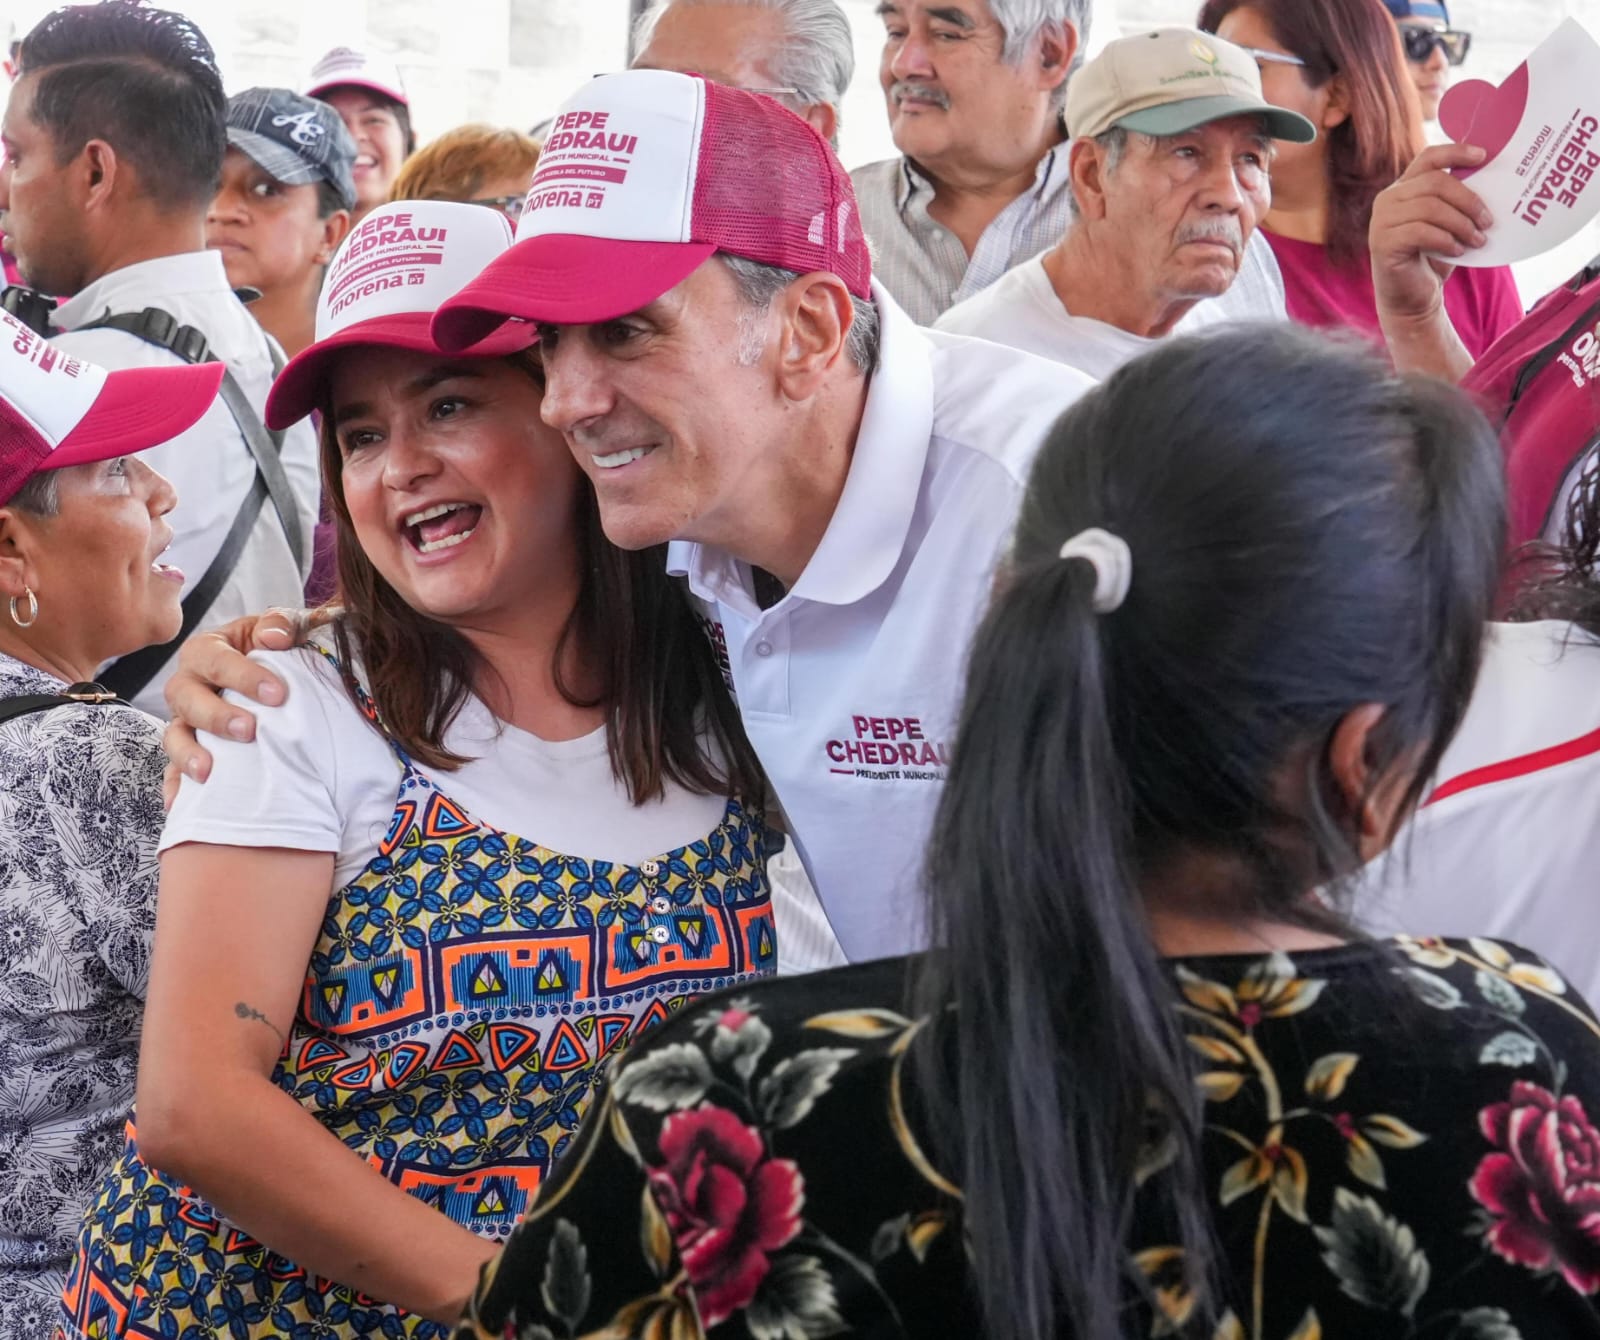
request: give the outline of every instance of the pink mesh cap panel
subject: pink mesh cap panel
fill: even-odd
[[[28,480],[48,459],[51,447],[34,426],[0,395],[0,506],[9,502]]]
[[[824,271],[838,275],[857,298],[870,298],[870,260],[850,178],[824,139],[808,123],[767,96],[729,88],[707,81],[705,115],[692,208],[692,240],[709,243],[726,252],[801,273]]]

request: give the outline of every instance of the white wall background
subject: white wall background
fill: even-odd
[[[415,125],[422,141],[465,120],[485,120],[527,129],[546,118],[574,87],[594,74],[619,68],[626,61],[628,0],[164,0],[192,13],[219,50],[231,92],[256,84],[296,86],[315,57],[334,44],[367,45],[398,61],[413,99]],[[1498,81],[1566,15],[1577,16],[1600,38],[1600,0],[1451,0],[1452,20],[1475,35],[1466,73]],[[893,154],[876,77],[881,28],[872,0],[842,0],[856,32],[857,76],[844,107],[840,157],[850,166]],[[1200,0],[1096,0],[1090,49],[1138,24],[1193,22]],[[1600,227],[1522,277],[1529,301],[1600,250]],[[52,5],[35,0],[0,0],[0,11],[22,32]]]

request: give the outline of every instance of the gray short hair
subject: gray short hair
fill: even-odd
[[[1131,132],[1120,126],[1115,126],[1097,136],[1090,137],[1088,141],[1101,149],[1105,162],[1105,172],[1108,176],[1116,172],[1126,153],[1130,140]],[[1067,194],[1070,218],[1074,221],[1079,217],[1079,208],[1076,196],[1069,182]],[[1141,139],[1155,143],[1162,137],[1141,135]]]
[[[769,309],[773,299],[780,291],[799,277],[798,272],[725,253],[719,253],[719,258],[733,277],[741,298],[751,310],[759,312]],[[874,302],[860,299],[851,294],[853,317],[846,339],[846,351],[852,363],[865,374],[870,375],[876,367],[881,339],[881,326],[879,312]],[[750,361],[750,351],[745,332],[741,330],[740,361]]]
[[[1092,0],[988,0],[991,12],[1005,35],[1002,58],[1013,65],[1021,63],[1033,41],[1046,26],[1053,23],[1070,23],[1076,31],[1078,44],[1068,75],[1053,92],[1052,101],[1057,107],[1064,106],[1067,86],[1071,77],[1084,62],[1090,28]]]
[[[837,114],[854,74],[855,62],[853,39],[848,19],[836,0],[658,0],[638,19],[633,32],[633,51],[636,55],[646,47],[666,9],[700,4],[739,5],[773,11],[783,16],[787,36],[769,63],[773,77],[780,85],[798,90],[793,97],[778,99],[798,111],[794,105],[830,104]],[[1076,5],[1086,0],[1069,0]]]
[[[35,474],[28,479],[7,505],[34,516],[51,517],[57,515],[59,508],[59,471],[49,470]]]

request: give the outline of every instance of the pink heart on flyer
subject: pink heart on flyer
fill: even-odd
[[[1526,109],[1529,89],[1528,64],[1523,63],[1498,87],[1482,80],[1469,80],[1456,84],[1447,91],[1440,105],[1439,118],[1441,126],[1454,142],[1472,144],[1485,150],[1487,162],[1495,158],[1511,140],[1522,120]],[[1454,175],[1465,178],[1478,169],[1457,169]]]

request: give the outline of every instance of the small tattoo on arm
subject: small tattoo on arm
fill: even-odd
[[[240,1001],[236,1003],[234,1008],[236,1016],[242,1020],[252,1020],[257,1021],[265,1025],[279,1037],[280,1043],[286,1041],[285,1035],[262,1013],[258,1010],[244,1002]]]

